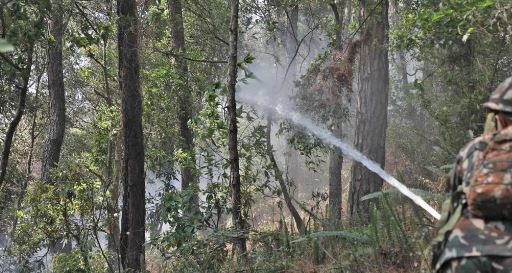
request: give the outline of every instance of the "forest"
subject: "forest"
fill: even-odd
[[[112,273],[131,272],[172,273],[259,272],[263,273],[406,272],[431,272],[431,244],[455,157],[464,144],[485,132],[487,114],[482,105],[499,83],[512,75],[512,2],[508,0],[45,0],[0,0],[0,272]],[[404,184],[414,196],[403,194],[393,181]]]

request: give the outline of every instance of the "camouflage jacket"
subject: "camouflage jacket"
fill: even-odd
[[[485,221],[481,219],[471,217],[468,211],[464,191],[465,187],[470,183],[471,173],[474,167],[474,162],[478,162],[482,157],[485,150],[492,139],[512,140],[512,128],[510,127],[503,130],[490,134],[484,135],[475,139],[466,145],[459,153],[451,173],[451,178],[449,187],[450,197],[444,202],[443,206],[442,217],[440,221],[438,235],[434,240],[433,245],[433,268],[435,272],[440,269],[443,263],[453,258],[494,255],[501,256],[512,256],[512,222],[508,221]]]

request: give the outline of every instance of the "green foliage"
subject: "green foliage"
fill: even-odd
[[[326,214],[327,196],[320,187],[308,200],[309,193],[300,192],[293,197],[311,233],[298,237],[281,200],[277,203],[280,211],[277,222],[270,223],[267,211],[275,208],[268,200],[280,199],[283,194],[273,179],[277,174],[267,158],[266,123],[263,116],[247,106],[238,106],[239,147],[242,187],[243,214],[247,221],[245,230],[233,230],[230,221],[231,201],[225,108],[227,44],[229,40],[229,6],[226,0],[197,1],[182,1],[186,52],[171,52],[169,1],[147,1],[139,6],[141,79],[143,93],[145,161],[148,177],[165,185],[151,197],[147,223],[152,235],[146,247],[148,253],[147,264],[164,272],[355,272],[384,271],[389,268],[411,271],[427,271],[428,251],[432,223],[418,208],[392,190],[373,193],[362,198],[372,202],[370,225],[363,226],[343,220],[339,229],[327,231]],[[66,136],[59,166],[52,173],[52,183],[42,183],[36,179],[47,129],[46,48],[55,38],[47,34],[50,1],[10,1],[1,8],[2,37],[0,51],[13,62],[0,62],[0,129],[4,132],[17,108],[19,89],[31,47],[35,49],[26,113],[16,134],[0,208],[0,233],[10,233],[14,219],[18,220],[8,255],[32,273],[38,266],[29,262],[33,254],[58,242],[73,242],[75,247],[71,253],[54,255],[53,265],[56,272],[111,272],[105,260],[114,261],[118,254],[98,250],[98,236],[109,231],[109,220],[117,220],[117,196],[111,196],[121,174],[119,163],[122,157],[120,106],[115,5],[113,1],[66,1],[66,22],[64,60],[67,101]],[[388,121],[387,168],[431,203],[440,199],[446,167],[462,144],[482,132],[483,114],[481,105],[496,84],[512,73],[510,17],[512,9],[509,1],[500,0],[399,1],[391,18],[391,43],[395,53],[405,55],[405,71],[391,71],[392,76],[415,73],[391,82],[394,87]],[[273,63],[278,75],[287,65],[287,25],[290,5],[298,4],[300,13],[296,38],[301,47],[296,56],[297,66],[308,68],[296,83],[285,83],[287,89],[297,89],[293,101],[297,108],[330,129],[341,122],[349,125],[354,106],[351,102],[352,90],[337,84],[331,72],[337,64],[333,40],[338,29],[327,1],[241,1],[239,57],[240,86],[259,78],[251,63]],[[328,148],[317,139],[287,123],[280,123],[278,137],[284,137],[306,160],[306,167],[317,172],[323,169]],[[183,150],[178,120],[180,108],[190,110],[195,149]],[[179,178],[179,167],[191,167],[202,183],[181,192],[172,186]],[[232,250],[234,240],[243,233],[251,246],[247,265],[239,264]],[[188,72],[179,69],[176,60],[186,60]],[[359,23],[355,16],[347,30],[356,31]],[[27,170],[29,153],[32,157],[32,173]],[[40,95],[36,100],[33,91],[39,85]],[[352,12],[357,13],[357,1],[352,1]],[[331,41],[324,51],[325,37]],[[309,64],[309,55],[317,58]],[[31,122],[35,115],[34,133]]]
[[[182,242],[179,248],[170,248],[169,245],[162,245],[158,247],[164,260],[164,266],[167,262],[174,272],[182,273],[191,272],[205,272],[212,273],[221,272],[226,265],[227,259],[227,250],[226,245],[230,240],[231,234],[224,231],[210,233],[206,236],[197,237],[197,236],[189,237],[187,242]]]
[[[42,18],[48,11],[48,5],[43,1],[39,1],[35,2],[22,0],[23,1],[13,1],[4,7],[3,16],[3,23],[8,26],[7,31],[4,35],[11,44],[17,45],[16,49],[22,52],[26,53],[26,48],[32,43],[34,43],[44,36],[46,28]]]
[[[334,77],[334,73],[331,72],[331,66],[336,66],[331,59],[332,52],[327,51],[323,54],[320,54],[311,64],[305,74],[300,77],[300,80],[295,82],[297,92],[293,99],[299,110],[309,115],[315,121],[319,124],[325,124],[327,128],[331,129],[350,120],[350,114],[352,90],[345,86],[341,86]],[[300,154],[306,157],[306,164],[310,170],[315,171],[324,161],[325,155],[329,152],[329,147],[325,146],[319,139],[301,130],[286,122],[282,122],[278,134],[284,134],[285,132],[289,134],[288,141]]]
[[[19,225],[16,232],[14,252],[21,256],[28,257],[40,249],[52,246],[55,242],[63,240],[67,241],[74,240],[79,244],[82,251],[90,249],[90,243],[94,242],[102,220],[100,215],[96,213],[106,206],[107,193],[103,191],[101,181],[86,171],[88,167],[84,161],[80,161],[80,158],[75,158],[77,163],[61,165],[51,173],[54,183],[43,183],[37,180],[29,186],[22,208],[16,213],[19,219]]]
[[[98,110],[91,128],[92,133],[92,142],[91,144],[92,148],[89,157],[92,161],[91,164],[98,168],[102,166],[106,166],[108,163],[108,149],[114,149],[114,147],[109,147],[109,145],[113,145],[112,141],[119,134],[120,122],[116,107],[101,105]]]
[[[371,204],[370,214],[371,212],[369,231],[374,258],[379,260],[379,267],[388,265],[389,263],[398,265],[406,268],[412,265],[428,268],[429,264],[429,260],[426,256],[426,245],[430,238],[430,230],[424,223],[425,219],[423,215],[416,214],[418,210],[414,206],[409,200],[405,201],[405,197],[391,195],[391,192],[380,192],[362,197],[367,199],[376,201]],[[410,208],[412,205],[412,212]]]
[[[481,106],[487,99],[496,86],[511,73],[509,56],[511,52],[510,41],[510,30],[506,21],[512,13],[509,1],[478,0],[472,1],[446,0],[444,1],[416,1],[400,10],[397,25],[392,31],[391,39],[394,50],[408,53],[413,61],[421,63],[413,76],[415,80],[413,85],[400,86],[397,91],[404,95],[406,100],[405,108],[399,108],[400,113],[407,113],[407,119],[398,117],[390,121],[392,137],[400,150],[413,161],[420,149],[423,158],[428,158],[428,166],[441,166],[452,160],[457,151],[468,141],[483,132],[484,111]],[[418,166],[417,171],[434,180],[432,173],[425,172],[424,167]],[[399,141],[399,138],[405,138],[410,141]],[[416,111],[414,104],[422,107]]]
[[[507,28],[506,20],[511,14],[511,7],[509,1],[499,0],[477,0],[473,1],[453,0],[447,0],[443,1],[416,1],[412,8],[404,11],[401,15],[402,23],[405,28],[395,28],[395,36],[399,42],[407,41],[401,46],[411,50],[427,47],[431,49],[435,46],[445,47],[453,44],[455,40],[468,41],[471,35],[475,34],[479,34],[489,38],[493,36],[497,38],[504,38],[511,35],[511,30]]]
[[[102,254],[98,251],[90,252],[87,263],[81,252],[77,249],[73,249],[70,253],[60,253],[56,254],[53,258],[53,272],[70,273],[110,273],[110,272]],[[112,256],[114,253],[107,253],[106,255]]]
[[[208,223],[208,219],[204,219],[198,210],[197,205],[193,202],[193,198],[198,190],[193,188],[192,188],[186,191],[180,191],[172,190],[165,193],[161,202],[162,210],[161,221],[166,224],[168,224],[171,231],[165,234],[164,241],[167,248],[178,247],[191,240],[194,234],[199,230],[203,230]],[[207,214],[211,215],[212,211]]]

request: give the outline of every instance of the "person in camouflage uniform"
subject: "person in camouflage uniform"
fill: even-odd
[[[490,220],[485,217],[475,217],[475,213],[470,213],[468,206],[468,189],[476,168],[481,163],[490,143],[501,142],[511,147],[510,153],[512,157],[512,76],[501,83],[484,105],[487,109],[495,114],[497,132],[484,134],[468,143],[457,155],[455,164],[452,170],[449,188],[450,196],[443,205],[442,216],[440,221],[438,234],[433,243],[433,255],[432,266],[435,273],[486,272],[512,272],[512,221],[495,218]],[[506,167],[503,171],[501,184],[512,184],[512,168]],[[503,213],[512,214],[512,209],[503,206],[504,210],[496,210],[497,214]],[[512,165],[512,158],[509,159]]]

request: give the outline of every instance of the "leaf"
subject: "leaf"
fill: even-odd
[[[254,63],[252,62],[256,59],[255,58],[251,53],[247,53],[245,57],[244,58],[244,62],[245,64],[249,64]]]
[[[441,11],[442,12],[438,12],[434,13],[434,14],[431,18],[432,21],[436,21],[445,16],[445,13]]]
[[[463,36],[462,39],[463,42],[465,43],[470,36],[471,34],[474,30],[474,28],[470,27],[472,28],[469,28]]]
[[[0,38],[0,52],[2,53],[9,52],[14,50],[14,46],[7,41],[7,40]]]
[[[495,5],[495,2],[491,0],[486,0],[478,4],[478,6],[483,8],[488,7]]]

